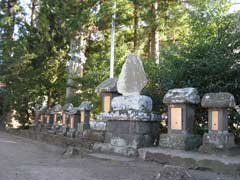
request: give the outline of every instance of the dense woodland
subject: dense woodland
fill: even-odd
[[[149,81],[147,86],[142,93],[151,96],[154,102],[154,110],[158,112],[165,112],[166,108],[162,103],[162,99],[167,90],[172,88],[191,87],[197,88],[201,96],[207,92],[230,92],[235,96],[237,104],[240,104],[240,26],[239,14],[229,13],[230,3],[226,0],[190,0],[186,1],[180,0],[116,0],[117,4],[116,13],[115,71],[116,78],[119,73],[125,57],[130,52],[139,55],[143,61]],[[4,97],[4,112],[9,112],[12,108],[17,111],[17,117],[22,124],[26,123],[31,115],[32,110],[35,105],[41,103],[47,97],[49,107],[57,103],[65,104],[66,100],[66,82],[67,76],[66,63],[69,58],[70,42],[75,32],[81,30],[85,43],[82,48],[87,59],[85,64],[83,77],[72,77],[77,83],[78,92],[71,101],[77,106],[83,100],[93,101],[95,114],[101,111],[101,98],[95,92],[95,87],[109,77],[110,44],[111,34],[111,22],[114,0],[31,0],[28,14],[26,14],[26,8],[22,7],[19,0],[0,0],[0,20],[2,59],[0,67],[0,81],[7,83],[6,91],[2,92]],[[206,110],[199,107],[197,115],[196,131],[202,133],[206,128]],[[240,133],[240,115],[233,110],[230,116],[230,128],[236,135]],[[96,31],[101,32],[105,38],[95,41],[91,39],[91,34]]]

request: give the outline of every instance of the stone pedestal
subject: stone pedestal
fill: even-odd
[[[137,95],[139,96],[120,96],[113,99],[112,104],[113,111],[109,113],[105,113],[106,125],[106,130],[105,139],[104,143],[100,144],[95,144],[94,149],[100,151],[105,152],[116,153],[128,156],[132,156],[137,155],[137,150],[142,147],[154,146],[158,144],[160,129],[160,116],[155,115],[151,113],[152,102],[149,97],[143,96]],[[131,101],[134,99],[141,99],[141,101]]]
[[[167,94],[164,97],[163,102],[168,105],[168,134],[161,134],[160,137],[160,144],[159,142],[160,147],[170,148],[175,149],[190,150],[198,148],[201,144],[201,135],[193,135],[193,129],[195,118],[195,114],[194,105],[200,102],[200,98],[198,95],[197,90],[193,88],[185,88],[183,89],[175,89],[169,90]]]
[[[234,97],[232,94],[228,93],[208,93],[203,96],[202,101],[201,103],[203,107],[208,108],[208,133],[205,133],[203,137],[203,144],[200,149],[200,151],[205,152],[213,152],[216,150],[226,150],[231,148],[235,146],[234,139],[234,135],[228,132],[228,115],[227,108],[232,108],[235,106],[235,102]]]

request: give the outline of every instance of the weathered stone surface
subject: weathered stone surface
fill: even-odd
[[[146,76],[141,59],[134,55],[130,54],[126,57],[126,58],[125,62],[123,66],[117,82],[117,89],[119,93],[123,94],[123,96],[135,95],[139,95],[140,93],[147,83],[147,79]]]
[[[196,89],[194,88],[182,88],[180,89],[173,89],[169,90],[165,96],[164,95],[163,103],[168,104],[180,104],[184,103],[193,104],[198,104],[200,102],[200,98]]]
[[[90,127],[91,129],[105,131],[106,129],[106,121],[100,121],[96,120],[98,121],[90,121]]]
[[[125,121],[124,123],[121,121],[108,121],[106,129],[108,133],[126,134],[134,135],[136,134],[140,135],[149,134],[153,134],[158,135],[160,132],[160,122],[152,122],[150,123],[142,121]]]
[[[82,111],[82,110],[85,111],[90,111],[93,107],[93,106],[92,102],[88,101],[83,101],[79,107],[77,108]]]
[[[234,96],[230,93],[225,93],[222,92],[218,93],[208,93],[203,96],[201,103],[202,107],[211,108],[222,108],[235,107],[235,100]]]
[[[39,111],[40,111],[41,114],[47,113],[48,109],[48,107],[46,106],[42,106]]]
[[[159,163],[162,164],[179,165],[177,166],[185,167],[191,169],[200,169],[214,171],[220,173],[225,173],[235,175],[239,175],[240,161],[240,157],[239,153],[234,156],[229,156],[221,154],[221,155],[212,154],[212,155],[208,154],[205,154],[197,152],[181,150],[175,150],[156,147],[150,147],[148,148],[142,148],[138,150],[139,154],[139,157],[144,160],[150,161],[154,161]]]
[[[202,144],[202,140],[200,135],[186,134],[161,134],[160,137],[159,146],[161,147],[174,149],[185,150],[191,150],[196,149]]]
[[[101,94],[99,93],[106,92],[117,92],[117,78],[108,78],[108,79],[102,82],[101,84],[96,87],[95,92]]]
[[[194,180],[194,179],[188,172],[184,167],[168,165],[165,165],[162,170],[158,173],[154,180]]]
[[[70,111],[75,107],[70,103],[68,103],[64,105],[62,109],[64,111]]]
[[[229,149],[235,146],[234,137],[234,135],[230,133],[226,132],[227,133],[205,133],[203,137],[203,145],[201,147],[201,151],[203,152],[210,153],[215,150],[219,149]]]
[[[141,95],[136,95],[132,96],[120,96],[113,98],[112,103],[111,103],[113,111],[120,111],[133,110],[145,112],[150,112],[152,109],[152,99],[149,97]]]
[[[99,120],[105,120],[103,121],[114,120],[119,120],[123,121],[127,120],[138,121],[161,121],[161,117],[160,115],[148,112],[143,112],[131,110],[127,110],[129,111],[123,111],[125,112],[120,111],[116,111],[108,113],[101,113],[98,117]]]
[[[62,106],[60,104],[58,104],[56,105],[52,108],[53,113],[54,112],[60,112],[62,110]]]
[[[113,153],[120,154],[126,156],[137,156],[137,149],[135,149],[130,147],[124,146],[126,147],[114,146],[113,146],[109,143],[95,143],[93,147],[93,150],[99,152],[109,153]]]

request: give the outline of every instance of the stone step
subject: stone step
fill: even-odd
[[[179,150],[166,149],[158,147],[151,147],[147,148],[142,148],[138,150],[140,158],[146,161],[154,161],[163,164],[176,165],[191,169],[208,170],[213,171],[219,173],[236,175],[240,175],[240,154],[233,156],[231,156],[223,154],[202,154],[198,152],[194,152]]]
[[[90,156],[95,158],[107,160],[111,160],[125,162],[134,161],[134,158],[132,158],[120,156],[110,154],[96,153],[90,153],[92,154],[87,154]]]

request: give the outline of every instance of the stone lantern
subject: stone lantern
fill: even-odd
[[[235,146],[234,140],[234,136],[233,134],[228,132],[228,108],[234,108],[235,106],[235,100],[233,95],[229,93],[225,93],[219,92],[221,93],[208,93],[203,96],[201,103],[202,107],[207,108],[208,108],[208,133],[205,133],[203,137],[203,144],[200,150],[205,151],[213,148],[220,149],[226,149],[231,148]]]
[[[81,118],[82,129],[85,130],[90,129],[90,112],[92,108],[93,105],[92,104],[90,101],[86,101],[82,102],[80,106],[77,108],[80,110]]]
[[[188,150],[194,149],[201,145],[201,136],[193,134],[193,130],[195,118],[195,113],[194,106],[200,102],[200,98],[196,89],[194,88],[184,88],[180,89],[172,89],[168,91],[163,100],[164,104],[168,104],[168,134],[160,134],[160,141],[159,145],[162,147],[177,149]]]
[[[119,93],[117,91],[117,79],[115,78],[109,78],[96,87],[95,92],[99,94],[101,94],[102,98],[102,112],[107,112],[107,113],[111,111],[112,110],[111,106],[111,102],[114,97],[119,96]]]

